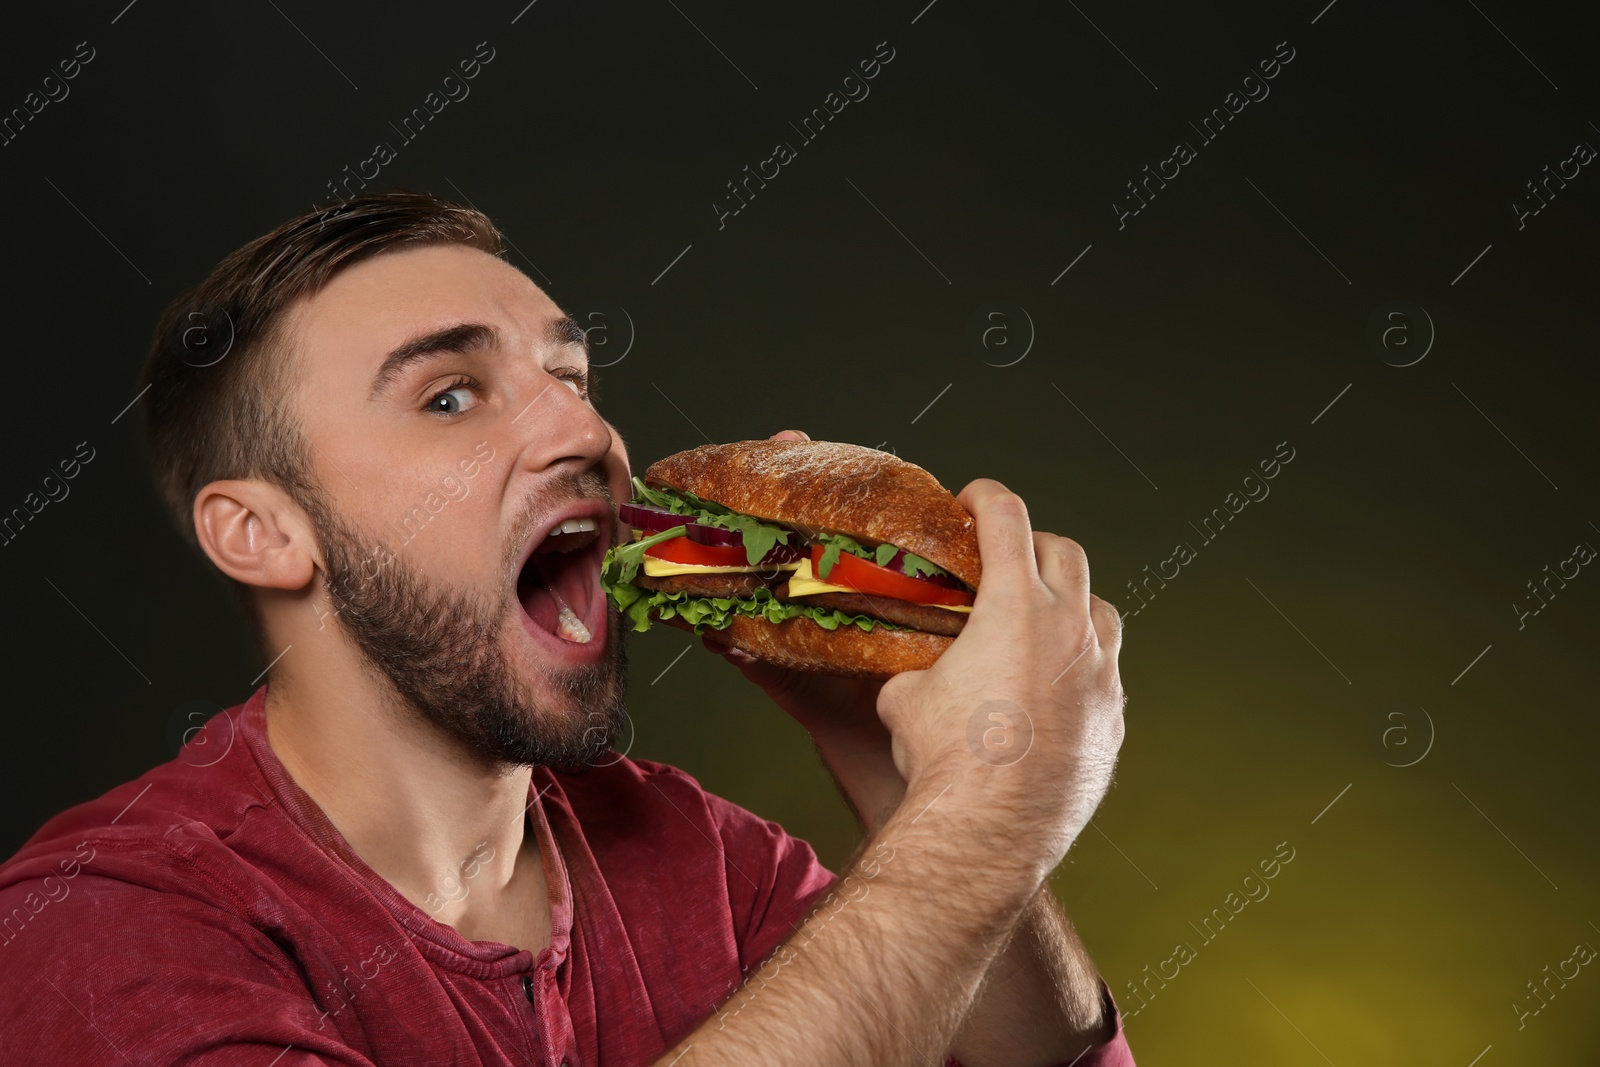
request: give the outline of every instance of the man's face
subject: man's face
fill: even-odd
[[[289,314],[288,325],[297,385],[291,400],[301,418],[319,495],[306,503],[324,554],[331,611],[367,661],[425,720],[484,756],[507,763],[576,764],[598,755],[622,728],[625,678],[622,625],[598,584],[601,558],[612,540],[614,502],[630,496],[623,443],[587,400],[584,334],[527,277],[494,256],[462,246],[431,246],[379,255],[349,268]]]

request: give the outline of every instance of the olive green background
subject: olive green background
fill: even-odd
[[[159,308],[230,250],[327,197],[325,183],[356,164],[482,40],[496,57],[373,182],[472,198],[516,243],[512,258],[569,309],[598,309],[599,404],[641,465],[676,449],[792,428],[899,452],[957,489],[976,476],[998,477],[1027,498],[1035,524],[1084,544],[1097,594],[1132,612],[1134,582],[1188,541],[1198,552],[1126,625],[1127,735],[1115,787],[1053,882],[1126,1012],[1141,1002],[1129,989],[1187,942],[1196,954],[1127,1023],[1140,1064],[1580,1064],[1600,1061],[1600,976],[1586,966],[1535,1016],[1527,984],[1600,937],[1595,836],[1597,574],[1586,566],[1519,628],[1527,583],[1600,538],[1595,500],[1594,247],[1599,178],[1587,165],[1518,229],[1522,184],[1600,138],[1591,34],[1570,11],[1469,3],[1400,10],[1360,0],[1298,4],[783,5],[509,3],[459,6],[97,3],[43,15],[8,13],[0,47],[0,111],[15,107],[84,39],[96,57],[0,154],[5,204],[10,389],[0,507],[9,511],[85,439],[97,457],[0,555],[8,592],[0,850],[9,855],[49,815],[172,757],[189,709],[242,702],[261,668],[222,591],[164,527],[134,448],[133,379]],[[724,665],[668,630],[633,641],[632,755],[667,761],[809,841],[833,865],[854,847],[855,827],[801,733]],[[1211,144],[1190,129],[1282,41],[1295,55]],[[790,129],[885,40],[895,56],[810,144]],[[1209,544],[1193,530],[1282,441],[1295,457]],[[1294,857],[1212,942],[1195,930],[1282,842]],[[798,156],[723,228],[712,205],[782,139]],[[1182,139],[1199,153],[1121,229],[1112,204]],[[1367,340],[1373,313],[1398,300],[1426,310],[1399,319],[1388,349]],[[974,315],[1008,306],[989,347],[970,342]]]

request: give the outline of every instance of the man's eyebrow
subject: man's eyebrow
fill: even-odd
[[[373,379],[368,400],[376,399],[410,366],[442,353],[469,353],[497,346],[499,338],[493,327],[480,323],[461,323],[415,337],[403,343],[388,354]]]
[[[544,338],[547,343],[556,346],[577,345],[583,347],[587,356],[588,352],[587,334],[579,323],[569,317],[563,316],[547,321],[544,330]]]

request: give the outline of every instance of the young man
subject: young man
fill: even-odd
[[[588,401],[585,335],[531,280],[500,259],[501,238],[484,216],[425,195],[366,196],[295,220],[232,254],[163,316],[144,371],[146,438],[155,481],[180,531],[232,583],[271,667],[269,684],[207,724],[174,761],[52,820],[0,870],[0,1049],[9,1063],[630,1065],[847,1064],[1129,1065],[1116,1009],[1046,881],[1105,793],[1122,736],[1118,615],[1090,593],[1084,554],[1069,540],[1030,530],[1023,502],[993,481],[972,482],[960,497],[977,518],[985,576],[970,622],[934,671],[905,673],[881,685],[779,671],[727,649],[723,653],[809,730],[868,834],[842,879],[821,868],[807,844],[703,789],[684,772],[608,750],[624,720],[624,629],[599,589],[598,566],[630,487],[623,441]],[[965,736],[974,708],[1000,698],[1027,709],[1034,733],[1027,757],[1001,768],[974,757]]]

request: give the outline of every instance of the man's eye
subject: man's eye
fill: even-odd
[[[588,392],[588,375],[583,371],[574,369],[562,372],[558,377],[580,398],[587,398]]]
[[[461,414],[480,403],[476,394],[477,383],[469,380],[454,382],[448,387],[432,396],[424,409],[437,415],[452,416]]]

